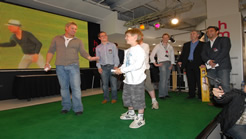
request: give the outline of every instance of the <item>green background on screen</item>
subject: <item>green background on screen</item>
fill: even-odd
[[[42,43],[42,47],[40,53],[44,58],[45,62],[47,52],[50,46],[52,40],[55,36],[65,34],[65,24],[71,21],[75,22],[78,26],[78,31],[77,29],[76,37],[82,40],[86,51],[88,52],[88,26],[87,22],[63,16],[53,14],[41,11],[23,7],[5,3],[0,2],[0,16],[1,14],[0,21],[0,43],[9,42],[10,37],[12,34],[8,29],[7,24],[9,19],[14,19],[20,21],[22,25],[21,29],[30,32]],[[0,69],[17,69],[20,61],[23,56],[23,53],[20,46],[16,45],[15,47],[0,47]],[[89,67],[89,61],[79,55],[80,67],[87,68]],[[36,63],[32,63],[28,68],[40,68]],[[52,68],[55,68],[55,54],[52,60],[51,63]]]

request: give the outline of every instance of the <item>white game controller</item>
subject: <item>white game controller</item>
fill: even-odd
[[[115,72],[117,70],[111,69],[111,72]]]
[[[49,64],[49,67],[44,68],[44,72],[45,70],[47,72],[50,68],[51,70],[51,66]]]

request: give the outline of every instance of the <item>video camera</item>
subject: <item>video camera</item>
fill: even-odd
[[[221,79],[214,78],[208,75],[204,76],[214,81],[215,82],[217,87],[221,86],[222,84],[220,80]]]

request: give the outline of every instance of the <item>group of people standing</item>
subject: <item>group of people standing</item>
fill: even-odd
[[[200,42],[199,40],[200,32],[196,31],[192,31],[190,35],[191,41],[184,44],[182,52],[178,62],[182,69],[186,69],[187,76],[189,89],[189,94],[188,98],[195,98],[195,90],[197,85],[198,91],[198,98],[201,98],[200,68],[198,67],[206,67],[208,76],[210,77],[209,80],[211,91],[213,93],[213,97],[211,98],[215,103],[223,105],[223,109],[218,117],[218,121],[220,124],[222,132],[226,135],[233,138],[238,139],[245,139],[246,135],[246,87],[242,90],[235,89],[231,90],[230,83],[230,74],[232,67],[230,58],[230,54],[231,45],[230,38],[226,37],[219,37],[219,28],[215,26],[208,26],[206,34],[207,32],[208,42]],[[211,77],[222,82],[220,85],[215,82]]]
[[[129,127],[132,128],[138,128],[145,125],[144,114],[144,109],[146,108],[145,101],[145,88],[151,97],[152,101],[152,109],[159,109],[159,107],[155,94],[154,88],[151,82],[150,72],[149,57],[150,50],[149,45],[143,42],[143,33],[138,29],[133,29],[126,31],[125,36],[126,41],[131,47],[125,51],[125,55],[123,64],[118,68],[119,62],[117,48],[113,43],[108,42],[107,34],[104,32],[100,32],[98,36],[102,43],[96,47],[96,56],[100,57],[97,63],[98,70],[101,75],[103,83],[104,99],[102,102],[104,104],[109,101],[109,91],[108,84],[110,80],[110,84],[112,93],[112,99],[111,103],[116,103],[117,99],[116,77],[115,73],[119,75],[124,73],[125,78],[124,81],[123,93],[122,95],[124,106],[128,107],[128,111],[124,113],[120,116],[120,119],[125,120],[133,120]],[[169,67],[167,67],[170,73],[171,61],[167,58],[171,57],[174,64],[174,55],[172,45],[168,46],[169,35],[165,34],[163,38],[164,42],[166,55],[166,59],[162,59],[162,63],[166,62],[169,63]],[[161,95],[159,92],[159,98],[168,97],[168,93],[167,84],[162,84],[165,86],[161,87],[163,93]],[[163,67],[167,65],[161,63],[156,64],[154,60],[155,65],[159,67]],[[162,51],[157,49],[152,54],[154,59],[155,53]],[[163,78],[160,80],[167,82],[168,77],[167,78]],[[138,115],[135,114],[135,110],[138,110]],[[158,56],[162,56],[159,52]],[[110,70],[115,70],[113,72]]]
[[[231,43],[229,37],[219,37],[219,28],[215,26],[209,26],[207,29],[207,36],[209,40],[208,42],[202,42],[198,39],[202,32],[194,30],[190,34],[191,41],[184,44],[181,54],[178,60],[178,65],[181,66],[181,69],[185,69],[187,75],[189,90],[189,94],[188,98],[194,98],[196,95],[195,91],[198,87],[198,91],[197,95],[200,100],[201,98],[201,86],[200,71],[200,67],[205,67],[205,65],[207,69],[207,73],[211,78],[222,80],[221,85],[225,92],[230,92],[230,72],[232,68],[231,63],[230,56],[229,51],[230,53]],[[212,87],[218,87],[214,81],[209,79],[211,89]]]
[[[109,42],[108,39],[106,32],[100,32],[97,37],[101,40],[101,44],[97,46],[96,50],[96,54],[100,59],[97,63],[98,72],[100,73],[102,78],[104,95],[104,99],[102,102],[103,104],[107,103],[110,99],[109,98],[109,83],[110,81],[110,85],[112,94],[112,98],[111,103],[116,103],[117,99],[117,86],[116,88],[117,81],[116,77],[117,78],[115,74],[111,72],[112,69],[116,69],[122,66],[119,66],[119,57],[117,52],[117,48],[114,43]],[[149,60],[149,56],[150,50],[149,45],[143,42],[143,37],[139,40],[139,44],[144,51],[145,53],[145,59],[144,59],[146,70],[145,69],[146,78],[145,83],[145,87],[152,99],[152,107],[153,109],[157,109],[159,108],[157,100],[156,100],[154,88],[151,82],[150,72],[149,68],[150,68]],[[167,91],[166,91],[165,95],[161,95],[160,98],[163,98],[168,95]],[[155,64],[158,66],[160,65]],[[154,53],[153,56],[155,55]]]
[[[117,103],[117,80],[116,75],[124,74],[124,84],[122,97],[124,106],[128,108],[128,111],[119,116],[121,120],[133,120],[129,127],[132,128],[138,128],[145,125],[144,112],[145,106],[145,90],[147,90],[152,100],[152,109],[160,109],[155,94],[154,88],[151,82],[150,73],[150,63],[159,68],[159,73],[160,77],[159,84],[159,99],[164,99],[170,97],[168,93],[168,80],[174,64],[175,64],[174,49],[168,42],[170,38],[169,34],[163,33],[162,40],[158,45],[156,45],[150,55],[149,45],[143,42],[143,34],[138,28],[130,29],[125,32],[125,40],[131,47],[126,50],[123,63],[119,63],[118,50],[115,44],[108,41],[108,37],[106,32],[100,32],[98,35],[99,40],[101,40],[101,44],[96,47],[96,57],[91,57],[85,50],[82,41],[75,37],[77,30],[77,24],[73,22],[68,22],[65,27],[65,34],[56,36],[52,41],[46,57],[44,68],[50,70],[50,62],[56,52],[56,71],[61,89],[62,103],[62,109],[61,113],[67,114],[72,108],[76,115],[83,115],[83,106],[81,98],[79,58],[78,53],[87,60],[92,61],[97,61],[96,65],[100,74],[103,84],[104,100],[101,102],[104,104],[110,101],[109,94],[111,88],[112,96],[111,103]],[[245,94],[246,90],[242,91],[230,91],[230,72],[232,68],[229,54],[231,46],[230,38],[224,37],[219,37],[219,28],[215,26],[208,26],[207,31],[208,42],[199,42],[200,31],[193,30],[190,34],[191,41],[184,44],[182,52],[178,60],[178,64],[181,68],[186,70],[188,80],[189,92],[188,98],[195,98],[196,94],[196,88],[198,88],[197,97],[201,99],[200,71],[199,67],[206,67],[209,76],[215,78],[220,79],[222,83],[221,86],[217,86],[213,80],[210,80],[210,86],[215,87],[213,91],[215,102],[229,104],[222,113],[221,119],[222,130],[232,136],[241,137],[245,137],[246,113],[245,106],[246,96]],[[36,39],[34,35],[26,31],[21,30],[21,23],[17,20],[10,20],[8,24],[8,28],[13,34],[8,43],[1,43],[0,47],[16,46],[17,42],[21,46],[24,54],[23,58],[19,65],[19,68],[28,67],[32,62],[36,62],[43,67],[43,60],[40,51],[42,44]],[[72,93],[72,101],[71,103],[69,87],[71,87]],[[236,112],[236,117],[229,117]],[[233,113],[227,112],[234,108]],[[136,109],[139,114],[134,114]],[[36,47],[27,47],[33,45]],[[154,59],[157,55],[157,61]],[[237,108],[237,105],[242,106]]]
[[[126,31],[125,36],[126,42],[132,46],[129,49],[125,50],[125,57],[123,65],[118,68],[116,63],[111,63],[111,68],[108,69],[108,73],[111,73],[111,77],[115,75],[110,71],[114,68],[116,74],[125,74],[124,86],[122,95],[124,106],[128,107],[128,111],[124,113],[120,116],[120,119],[125,120],[135,120],[131,123],[130,128],[139,128],[145,124],[144,116],[145,102],[145,89],[148,91],[152,99],[152,108],[155,109],[159,108],[151,81],[148,77],[150,77],[149,72],[149,46],[145,43],[143,43],[143,33],[137,29],[133,29]],[[229,37],[219,37],[219,32],[218,28],[214,26],[207,27],[207,34],[209,41],[205,43],[200,41],[200,31],[193,30],[190,34],[191,41],[184,44],[181,55],[178,60],[178,64],[181,68],[186,70],[188,80],[189,92],[188,99],[195,98],[196,94],[196,88],[198,88],[198,98],[201,99],[200,67],[207,67],[208,73],[211,77],[222,79],[222,85],[226,93],[230,91],[229,83],[231,67],[229,52],[231,46]],[[159,99],[164,99],[170,97],[168,94],[168,84],[171,71],[175,62],[174,51],[172,46],[168,42],[170,38],[169,34],[163,33],[162,40],[159,44],[155,46],[150,55],[150,63],[154,63],[154,66],[159,67],[159,73],[160,77],[159,84]],[[99,51],[99,49],[103,49],[102,44],[97,47],[97,54],[100,58],[98,63],[104,66],[108,65],[101,59],[105,59],[106,51],[113,54],[114,50],[108,49]],[[116,62],[119,59],[116,52],[114,57]],[[101,103],[107,103],[109,97],[105,97],[105,100]],[[106,32],[102,32],[101,35],[106,36]],[[107,96],[109,88],[105,89]],[[135,114],[135,110],[138,110],[138,115]],[[215,85],[212,81],[210,85]],[[155,56],[157,56],[157,61],[155,60]],[[115,102],[113,97],[112,103]],[[104,53],[104,56],[100,55]],[[98,68],[100,73],[100,67]],[[105,44],[103,45],[107,48]]]

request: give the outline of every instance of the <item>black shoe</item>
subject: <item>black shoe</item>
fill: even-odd
[[[164,100],[166,98],[164,97],[160,97],[158,98]]]
[[[61,113],[64,114],[68,113],[68,110],[62,110]]]
[[[77,115],[82,115],[84,113],[81,111],[77,112],[75,112],[75,115],[79,116]]]
[[[171,97],[168,95],[164,97],[169,98]]]
[[[209,106],[213,106],[215,105],[211,102],[207,103]]]

